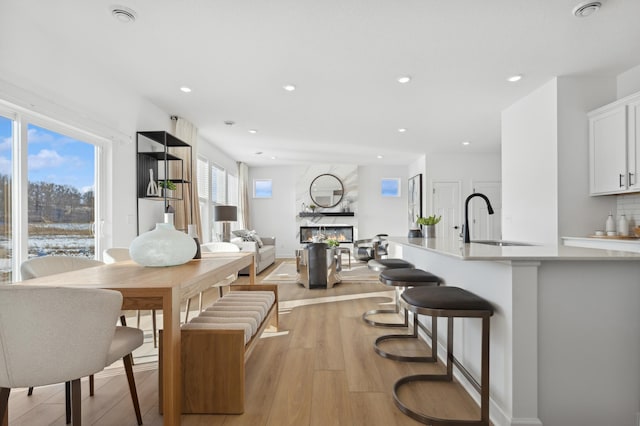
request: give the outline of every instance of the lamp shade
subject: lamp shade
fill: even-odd
[[[228,221],[230,222],[237,221],[237,206],[229,206],[221,205],[219,206],[214,206],[214,213],[215,221]]]

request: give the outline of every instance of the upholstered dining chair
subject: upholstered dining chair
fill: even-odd
[[[95,374],[119,358],[123,357],[138,423],[142,423],[131,363],[131,351],[143,344],[142,332],[138,329],[115,326],[122,304],[122,295],[117,291],[97,289],[53,287],[15,284],[0,287],[0,387],[0,419],[5,417],[11,388],[39,386],[65,382],[69,384],[72,418],[73,425],[81,425],[81,377]]]
[[[236,244],[228,242],[209,242],[201,245],[201,250],[203,253],[210,252],[240,252],[241,250]],[[227,276],[224,280],[211,284],[211,288],[218,288],[219,297],[223,297],[223,288],[228,286],[238,279],[238,273]],[[188,298],[185,317],[185,324],[188,320],[190,306],[190,300]],[[199,295],[199,311],[202,311],[203,305],[203,295],[202,291]]]
[[[125,247],[114,247],[103,250],[103,257],[104,263],[110,264],[124,261],[131,260],[129,248]],[[157,348],[157,328],[156,311],[152,309],[151,313],[152,323],[152,330],[153,336],[154,348]],[[139,309],[136,314],[137,323],[135,327],[140,328],[141,318],[141,313]],[[124,322],[122,325],[126,325]]]
[[[20,268],[22,280],[26,280],[77,270],[103,265],[104,262],[92,259],[73,256],[51,255],[32,258],[27,260],[22,263]],[[90,397],[94,395],[94,378],[91,374],[89,377],[90,393]],[[66,399],[68,408],[70,402],[69,383],[67,383]],[[120,310],[120,320],[123,325],[127,324],[123,314]],[[30,387],[28,391],[28,395],[32,395],[34,387]],[[67,409],[67,419],[69,422],[70,413]]]

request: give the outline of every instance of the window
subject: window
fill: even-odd
[[[254,179],[254,198],[272,198],[272,179]]]
[[[203,242],[214,241],[221,241],[222,225],[215,221],[215,217],[213,217],[213,207],[216,205],[237,205],[238,197],[238,178],[221,167],[212,163],[204,156],[199,156],[197,164],[197,173],[199,201],[202,220],[203,234]],[[238,223],[232,223],[232,229],[236,229]]]
[[[27,137],[28,149],[28,251],[29,257],[48,255],[72,255],[95,258],[95,241],[94,237],[95,209],[94,195],[95,189],[95,146],[41,127],[29,124]]]
[[[381,195],[384,197],[400,197],[400,178],[383,178],[381,182]]]
[[[99,185],[96,178],[99,174],[102,140],[82,131],[42,117],[34,118],[28,112],[12,110],[11,106],[4,105],[0,117],[0,283],[7,283],[19,279],[15,272],[22,261],[30,257],[45,255],[70,255],[94,258],[100,247],[100,233],[96,223],[100,223],[100,212],[96,209]],[[26,157],[26,169],[20,165]]]
[[[12,254],[13,250],[12,233],[12,210],[11,199],[12,165],[13,157],[12,153],[13,133],[13,120],[0,116],[0,284],[12,283]]]

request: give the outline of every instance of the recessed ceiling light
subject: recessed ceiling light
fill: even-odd
[[[271,158],[272,160],[276,160],[278,158],[276,156],[272,156]]]
[[[189,93],[193,90],[190,88],[185,86],[181,86],[183,87],[180,87],[180,90],[185,93]]]
[[[378,160],[379,159],[382,159],[384,157],[381,155],[377,155]]]
[[[287,84],[283,86],[283,89],[287,91],[291,92],[296,90],[296,86],[292,84]]]
[[[411,80],[411,76],[405,75],[397,78],[397,81],[402,84],[405,84],[410,82]]]
[[[583,17],[587,17],[598,11],[601,7],[602,3],[598,1],[589,1],[580,3],[576,6],[574,8],[572,12],[574,16],[582,18]]]
[[[135,22],[137,16],[136,12],[129,8],[122,6],[111,6],[111,12],[112,16],[120,22],[123,23],[130,23]]]
[[[463,140],[462,145],[466,146],[470,145],[470,142],[468,141],[464,141]]]
[[[523,76],[519,74],[515,75],[513,75],[507,78],[507,81],[510,82],[516,82],[522,79]]]
[[[407,129],[405,128],[399,128],[398,131],[399,133],[403,133],[407,131]]]
[[[228,126],[232,126],[236,123],[234,121],[230,120],[226,120],[225,119],[224,124]]]
[[[257,132],[257,130],[255,129],[249,129],[248,132],[252,134],[256,134]]]

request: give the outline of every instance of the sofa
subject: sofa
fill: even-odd
[[[239,237],[235,230],[233,235],[237,235],[236,237],[231,239],[231,242],[237,245],[242,252],[254,252],[255,273],[258,274],[275,262],[276,256],[276,237],[259,237],[254,233],[253,235],[247,234]],[[242,275],[249,275],[249,266],[238,272]]]

